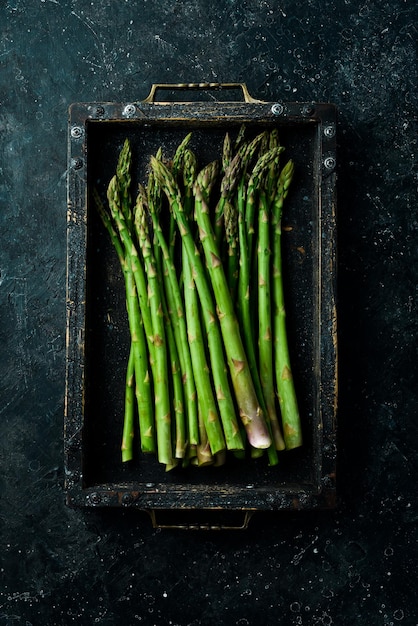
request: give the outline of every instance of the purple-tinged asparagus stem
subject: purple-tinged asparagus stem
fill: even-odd
[[[210,220],[207,201],[208,191],[216,174],[216,167],[215,162],[205,167],[199,174],[194,187],[195,197],[195,217],[198,224],[200,240],[202,244],[211,281],[216,300],[218,317],[220,321],[225,350],[241,419],[245,427],[249,441],[256,448],[269,448],[271,440],[266,422],[255,391],[239,329],[228,285],[219,256],[219,252]]]
[[[207,336],[211,366],[217,401],[225,434],[225,438],[228,449],[242,449],[243,445],[236,417],[225,368],[222,339],[216,318],[216,309],[203,263],[190,231],[190,226],[182,205],[179,190],[170,171],[160,162],[152,158],[151,163],[152,168],[162,188],[167,195],[177,223],[182,238],[198,292]]]

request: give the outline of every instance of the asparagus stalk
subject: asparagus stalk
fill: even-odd
[[[212,382],[208,365],[206,359],[205,349],[201,324],[201,313],[199,300],[194,279],[193,270],[188,260],[186,246],[182,239],[182,263],[184,283],[184,299],[189,342],[197,392],[200,442],[197,448],[198,465],[213,463],[213,455],[225,449],[225,441],[220,422],[217,404],[212,389]],[[184,152],[183,167],[184,196],[183,205],[185,216],[189,224],[193,203],[193,186],[196,176],[197,165],[195,155],[189,149]]]
[[[183,170],[186,151],[190,142],[193,133],[188,133],[178,146],[174,155],[171,166],[171,170],[176,181],[178,181]],[[174,259],[175,241],[176,243],[177,230],[174,216],[170,212],[169,229],[169,242],[171,259]]]
[[[116,175],[118,186],[120,206],[126,223],[130,231],[133,223],[133,218],[131,208],[131,194],[130,190],[132,181],[131,176],[132,156],[130,144],[129,140],[126,138],[119,156],[116,171]]]
[[[147,306],[140,309],[138,298],[141,299],[138,284],[142,288],[142,300],[146,299],[146,283],[142,268],[138,260],[137,252],[129,233],[122,211],[117,177],[114,176],[108,186],[107,194],[112,218],[118,229],[120,245],[115,234],[108,228],[120,259],[124,258],[123,268],[125,276],[128,318],[130,327],[132,346],[134,352],[135,384],[135,390],[140,418],[140,427],[141,449],[145,452],[155,452],[154,429],[154,423],[151,400],[150,379],[148,363],[147,341],[143,332],[148,333],[150,322]]]
[[[238,287],[238,315],[243,332],[244,342],[248,357],[250,369],[255,385],[257,393],[265,413],[269,418],[275,448],[279,450],[283,449],[283,439],[280,435],[280,429],[277,423],[276,415],[271,406],[269,396],[271,389],[267,388],[263,389],[260,378],[260,374],[258,370],[251,310],[256,305],[252,291],[252,260],[255,232],[255,206],[258,188],[267,168],[279,155],[283,148],[277,147],[262,154],[257,161],[253,169],[244,193],[245,183],[244,175],[240,182],[238,196],[239,226],[240,258],[240,265]],[[267,146],[267,133],[263,133],[258,136],[258,140],[251,143],[247,153],[247,159],[251,158],[259,145]],[[270,464],[276,464],[276,456],[270,448]],[[267,327],[260,331],[266,336]],[[263,315],[259,305],[258,311]],[[271,305],[263,303],[263,307]],[[266,265],[265,260],[261,261]]]
[[[286,316],[283,289],[282,270],[281,235],[281,223],[283,203],[287,195],[294,171],[294,165],[291,160],[286,163],[281,172],[278,181],[277,192],[273,204],[273,220],[275,231],[273,253],[273,289],[274,311],[274,350],[276,381],[281,412],[285,444],[287,449],[292,449],[302,445],[302,436],[299,411],[291,368],[286,328]]]
[[[216,314],[211,291],[206,277],[206,273],[198,250],[191,234],[188,222],[185,216],[178,189],[170,172],[162,163],[155,159],[151,158],[151,166],[169,200],[171,208],[176,218],[177,224],[185,246],[188,258],[192,268],[195,282],[199,295],[208,340],[209,352],[217,399],[225,434],[226,442],[228,449],[243,449],[243,444],[235,415],[224,364],[224,359],[221,336],[216,321]],[[252,413],[246,418],[249,401],[245,392],[241,391],[242,419],[249,423],[254,418]],[[234,366],[235,377],[240,381],[246,376],[239,376],[240,370],[246,368],[237,361]],[[263,431],[260,425],[258,441],[262,444],[266,443],[263,437]],[[257,428],[249,427],[253,433],[253,438],[257,440]],[[235,335],[240,334],[236,326],[234,330]],[[258,420],[262,422],[261,416]]]
[[[231,139],[229,133],[226,133],[224,138],[222,154],[222,172],[225,173],[231,161],[232,157],[232,144]]]
[[[164,283],[167,302],[167,309],[173,324],[173,331],[179,357],[183,382],[185,389],[185,405],[188,429],[188,446],[196,446],[199,442],[199,435],[196,390],[188,341],[184,307],[175,267],[158,218],[158,203],[154,201],[157,196],[157,185],[152,171],[151,170],[147,192],[149,211],[152,219],[154,235],[161,251],[164,268]]]
[[[151,384],[148,366],[148,355],[146,351],[146,340],[142,324],[135,282],[132,270],[128,263],[127,276],[127,306],[133,356],[135,376],[135,391],[138,409],[140,430],[141,448],[143,452],[155,452],[155,433],[151,399]],[[122,448],[122,458],[128,459],[124,451]]]
[[[174,420],[173,425],[175,433],[174,435],[175,447],[175,459],[181,459],[185,457],[188,443],[184,409],[183,383],[179,358],[172,325],[170,317],[168,313],[165,295],[162,293],[164,316],[169,357],[170,359],[173,400]]]
[[[233,384],[241,418],[246,430],[249,441],[256,448],[268,448],[271,443],[267,425],[255,391],[239,329],[230,292],[219,256],[219,252],[216,242],[209,215],[208,200],[208,189],[211,185],[216,174],[217,166],[215,162],[205,167],[199,174],[194,187],[195,197],[195,217],[199,227],[200,240],[202,244],[211,281],[216,300],[218,317],[219,319],[232,382]]]
[[[242,143],[243,144],[245,136],[246,129],[245,124],[242,124],[237,135],[234,147],[236,151],[241,148]]]
[[[187,149],[184,154],[183,165],[183,170],[184,198],[184,208],[187,215],[189,215],[192,208],[193,200],[193,187],[197,172],[197,161],[195,156],[192,151]]]
[[[125,462],[132,460],[133,456],[134,416],[135,386],[135,367],[134,350],[132,344],[131,345],[126,374],[124,418],[121,447],[122,461]],[[128,293],[127,267],[126,266],[125,254],[122,243],[113,227],[111,220],[105,209],[100,197],[96,189],[93,190],[93,198],[100,217],[109,234],[120,263],[124,276],[126,293]],[[149,398],[151,401],[151,393]]]
[[[196,457],[194,457],[195,463],[193,460],[193,464],[196,464],[200,467],[202,467],[214,464],[214,458],[209,441],[207,432],[203,418],[202,411],[199,406],[199,422],[200,442],[196,448]]]
[[[228,282],[233,300],[235,300],[237,291],[239,272],[239,247],[238,224],[238,212],[236,207],[233,203],[226,201],[224,209],[225,234],[227,245],[227,270]]]
[[[249,253],[249,241],[250,233],[246,227],[246,182],[247,170],[253,156],[259,144],[263,141],[265,133],[261,133],[249,144],[244,146],[242,150],[243,158],[243,165],[237,190],[238,230],[239,252],[238,304],[238,313],[243,333],[244,344],[250,363],[250,368],[254,377],[256,366],[253,330],[250,307],[251,267],[251,257]],[[252,227],[251,234],[254,234],[254,227]]]
[[[198,457],[205,447],[201,431],[205,430],[212,455],[225,449],[225,441],[218,413],[216,401],[213,394],[209,368],[207,364],[200,322],[200,316],[199,305],[193,273],[184,249],[183,260],[184,284],[184,295],[186,316],[188,332],[188,337],[196,386],[200,420],[200,444],[203,448],[198,446]]]
[[[274,424],[275,414],[269,410],[261,383],[256,356],[253,326],[252,311],[258,299],[254,299],[251,276],[251,259],[248,252],[248,242],[250,235],[254,236],[254,226],[251,233],[247,231],[245,218],[246,196],[246,172],[250,162],[258,146],[266,141],[266,133],[261,133],[245,148],[244,157],[244,165],[241,177],[237,190],[238,221],[239,259],[238,302],[238,315],[249,366],[258,398],[265,416],[269,418],[268,424],[274,444],[268,450],[270,465],[276,465],[278,461],[276,450],[280,450],[284,448],[283,439],[279,436],[280,430],[277,424],[277,417]]]
[[[188,443],[185,416],[183,385],[181,366],[174,334],[172,317],[169,311],[167,303],[166,290],[162,287],[161,295],[165,326],[172,385],[173,405],[174,420],[172,420],[173,440],[175,443],[175,458],[180,459],[185,457]],[[165,270],[161,250],[155,236],[153,238],[153,251],[158,273],[164,284],[164,276]],[[139,184],[139,193],[142,194],[143,202],[149,213],[148,197],[147,192],[143,186]]]
[[[150,309],[153,332],[151,340],[154,347],[153,357],[154,361],[153,375],[155,402],[155,421],[156,425],[158,460],[165,465],[171,465],[173,457],[171,442],[171,412],[170,399],[168,393],[168,381],[167,348],[163,314],[163,307],[155,260],[152,250],[152,245],[149,235],[146,212],[143,201],[143,194],[139,191],[135,207],[135,226],[138,239],[140,245],[148,279],[148,301]]]
[[[171,208],[176,218],[177,223],[192,271],[201,303],[201,309],[206,331],[212,372],[218,405],[225,433],[226,444],[228,449],[242,449],[243,445],[235,415],[234,405],[229,388],[227,374],[224,364],[224,356],[221,336],[216,320],[216,311],[209,285],[207,281],[205,269],[191,233],[189,224],[181,202],[179,190],[170,171],[160,162],[155,159],[151,158],[151,165],[158,180],[169,200]],[[195,371],[195,377],[200,374]]]
[[[255,215],[255,211],[257,204],[257,195],[259,188],[260,182],[265,173],[266,170],[277,158],[284,149],[281,145],[271,149],[270,149],[262,154],[257,161],[250,176],[247,187],[245,214],[246,226],[248,234],[248,258],[252,259],[254,251]]]
[[[244,449],[244,445],[238,429],[235,408],[229,386],[226,368],[221,365],[225,362],[222,344],[222,339],[217,324],[214,324],[214,304],[212,298],[203,301],[203,308],[200,306],[195,284],[193,270],[190,272],[186,246],[183,240],[182,244],[183,256],[183,265],[188,271],[188,278],[190,285],[194,290],[189,292],[195,299],[196,315],[201,312],[204,321],[209,349],[210,361],[215,365],[212,369],[213,384],[215,389],[217,402],[225,434],[227,448],[235,450]],[[193,189],[196,176],[196,159],[189,157],[186,152],[184,163],[185,168],[184,173],[185,188],[186,188],[183,208],[184,216],[191,231],[193,224],[192,211],[194,207]]]
[[[191,139],[193,133],[189,132],[178,146],[174,155],[171,168],[173,175],[176,181],[183,168],[183,165],[185,154]]]
[[[132,345],[131,346],[126,373],[125,396],[125,406],[123,427],[121,448],[122,462],[126,462],[133,459],[134,420],[135,388],[134,390],[135,378],[135,352]]]
[[[231,200],[239,180],[239,175],[242,169],[243,163],[243,148],[241,148],[232,159],[226,169],[221,182],[220,191],[220,197],[215,209],[215,217],[213,226],[215,239],[218,248],[220,248],[224,232],[224,211],[225,203]]]
[[[263,394],[266,404],[274,441],[277,450],[283,450],[285,446],[276,411],[273,368],[273,349],[271,315],[271,290],[270,267],[271,256],[270,239],[270,211],[266,192],[263,188],[260,193],[260,200],[258,224],[258,318],[259,330],[258,335],[260,380]]]

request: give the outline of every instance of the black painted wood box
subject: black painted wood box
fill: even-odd
[[[67,503],[72,506],[93,507],[133,507],[150,512],[155,525],[169,511],[171,525],[183,526],[185,513],[188,526],[245,527],[252,513],[261,510],[306,510],[335,507],[336,495],[337,333],[336,324],[336,110],[332,104],[258,101],[250,97],[244,85],[155,85],[146,101],[123,103],[77,103],[70,107],[68,138],[68,201],[66,388],[64,435]],[[217,157],[225,132],[237,132],[243,122],[250,132],[277,128],[287,157],[295,160],[296,174],[283,216],[283,250],[286,275],[286,309],[292,365],[303,425],[304,447],[280,454],[280,465],[270,468],[264,457],[246,464],[232,460],[221,467],[178,469],[166,473],[154,457],[139,454],[133,461],[123,465],[120,458],[125,373],[129,349],[129,333],[125,302],[125,288],[117,256],[90,198],[93,185],[103,192],[113,174],[124,139],[129,137],[138,169],[138,181],[143,180],[150,155],[161,146],[170,155],[188,132],[193,131],[193,147],[202,162]],[[244,99],[231,101],[223,97],[238,88]],[[156,101],[158,91],[171,90],[169,102]],[[203,102],[193,98],[197,90],[206,91],[211,98]]]

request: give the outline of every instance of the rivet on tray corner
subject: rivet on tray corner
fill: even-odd
[[[328,138],[332,138],[334,137],[336,132],[335,125],[333,124],[328,124],[324,129],[324,135]]]
[[[83,161],[80,157],[71,159],[71,166],[74,170],[78,170],[82,168],[83,166]]]
[[[105,110],[103,106],[101,105],[97,105],[95,108],[94,112],[96,116],[100,116],[98,117],[104,116],[105,112]]]
[[[272,105],[271,110],[272,113],[277,116],[282,115],[284,111],[284,108],[282,104],[280,103],[276,103]]]
[[[84,132],[83,128],[80,126],[73,126],[71,129],[70,133],[72,138],[75,139],[79,139],[83,136]]]
[[[136,112],[136,108],[135,104],[128,104],[124,107],[123,111],[123,115],[127,117],[129,117],[133,116]]]
[[[302,107],[301,111],[302,115],[308,116],[312,115],[315,111],[315,107],[311,104],[306,104]]]
[[[334,157],[328,156],[330,157],[325,158],[324,163],[325,168],[329,170],[330,170],[334,169],[336,165],[336,161]]]
[[[97,505],[100,504],[101,500],[101,497],[99,493],[95,492],[93,492],[88,496],[89,500],[93,505]]]
[[[129,505],[133,502],[133,498],[132,494],[128,493],[124,493],[122,496],[121,500],[123,505]]]

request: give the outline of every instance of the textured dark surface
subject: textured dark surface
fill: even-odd
[[[375,2],[304,0],[253,3],[222,0],[210,6],[207,2],[51,0],[3,0],[0,9],[0,233],[1,370],[0,475],[0,624],[179,624],[330,624],[415,625],[418,621],[416,595],[417,337],[417,113],[416,4],[410,1]],[[191,81],[246,81],[252,96],[263,99],[333,101],[339,108],[339,329],[340,351],[339,466],[340,508],[334,513],[255,516],[246,532],[194,532],[153,530],[147,517],[130,511],[81,513],[64,506],[62,435],[64,383],[66,158],[67,106],[74,101],[129,101],[146,97],[152,82]]]

